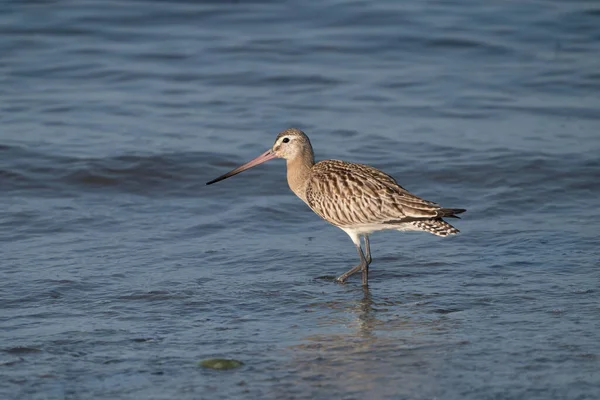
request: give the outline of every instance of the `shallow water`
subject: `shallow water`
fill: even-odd
[[[480,2],[250,1],[246,2],[134,1],[11,1],[0,4],[0,386],[0,399],[104,399],[288,398],[303,399],[593,399],[600,391],[600,253],[598,249],[600,177],[600,9],[594,1]],[[282,128],[300,127],[310,135],[318,159],[337,158],[372,164],[395,176],[406,189],[445,206],[469,209],[456,224],[462,234],[446,239],[424,234],[387,232],[372,235],[373,260],[369,290],[362,290],[358,278],[342,286],[321,277],[339,275],[357,262],[352,243],[342,231],[322,221],[286,188],[284,164],[277,160],[210,187],[203,183],[265,151]],[[207,371],[196,363],[210,357],[238,358],[245,365],[233,371]]]

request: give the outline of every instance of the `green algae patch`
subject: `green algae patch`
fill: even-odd
[[[197,364],[200,366],[206,368],[217,370],[228,370],[237,368],[243,365],[243,362],[237,360],[231,359],[221,359],[215,358],[217,359],[207,359],[202,361]]]

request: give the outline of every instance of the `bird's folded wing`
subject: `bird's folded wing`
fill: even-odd
[[[435,203],[422,199],[410,193],[396,183],[392,177],[372,167],[360,164],[356,164],[335,160],[321,161],[313,166],[306,190],[308,204],[315,212],[326,220],[338,226],[350,226],[368,224],[395,224],[428,218],[434,218],[439,216],[440,206]]]

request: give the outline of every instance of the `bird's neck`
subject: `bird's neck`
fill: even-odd
[[[315,165],[313,152],[311,151],[292,159],[287,160],[287,178],[290,189],[301,199],[306,203],[306,189],[312,166]]]

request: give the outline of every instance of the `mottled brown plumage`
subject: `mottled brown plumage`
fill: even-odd
[[[411,224],[424,220],[437,220],[445,216],[452,216],[461,210],[442,208],[435,203],[420,198],[412,194],[399,185],[392,177],[370,166],[335,160],[327,160],[316,163],[311,169],[306,188],[307,203],[316,213],[329,222],[339,227],[358,229],[362,227],[366,230],[380,230],[367,228],[373,225],[380,225],[382,229],[392,229],[396,226],[408,224],[418,229],[426,230],[441,236],[447,235],[446,231],[438,229],[428,229],[422,224]],[[459,232],[447,224],[452,233]]]
[[[277,157],[286,159],[288,184],[293,192],[300,198],[317,214],[327,221],[345,231],[351,238],[357,247],[361,263],[337,279],[342,282],[360,270],[363,274],[363,284],[367,285],[368,267],[371,261],[368,234],[379,230],[408,230],[425,231],[440,236],[446,236],[458,233],[457,229],[441,218],[448,217],[458,218],[456,214],[463,213],[465,209],[443,208],[433,202],[425,200],[412,194],[398,184],[394,178],[375,168],[366,165],[334,160],[326,160],[315,163],[312,146],[307,136],[299,129],[288,129],[278,135],[272,149],[246,164],[208,183],[214,183],[268,160]],[[360,239],[361,235],[365,241],[366,255],[362,251]]]

